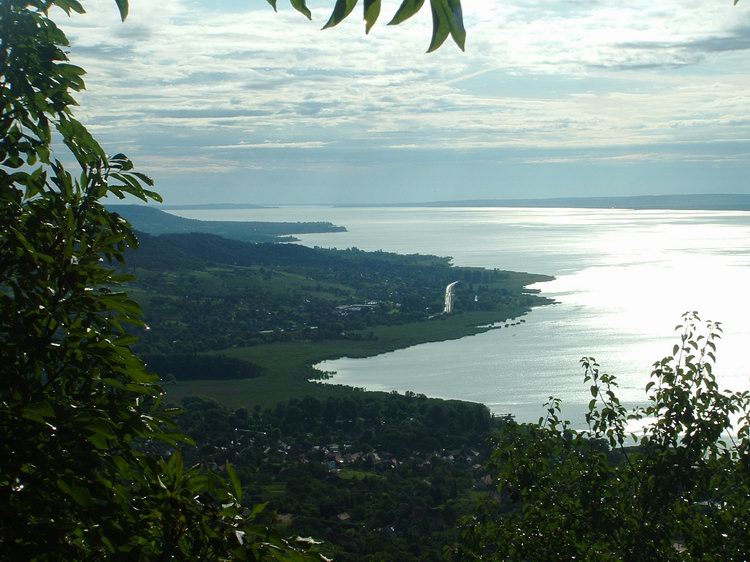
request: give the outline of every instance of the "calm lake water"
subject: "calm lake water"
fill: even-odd
[[[454,341],[426,344],[366,359],[343,359],[322,363],[319,368],[337,373],[331,381],[374,390],[410,390],[432,396],[484,402],[496,413],[513,413],[521,421],[535,420],[543,413],[542,404],[551,394],[563,399],[564,414],[579,423],[590,397],[577,361],[586,354],[597,358],[605,371],[619,376],[622,399],[631,403],[642,402],[652,363],[670,352],[676,340],[673,330],[684,310],[698,310],[703,318],[723,321],[725,332],[718,351],[717,373],[722,387],[737,389],[750,388],[747,350],[750,345],[750,212],[592,210],[588,209],[428,208],[364,208],[286,207],[276,209],[178,211],[181,216],[209,220],[329,221],[346,227],[349,232],[300,236],[305,245],[448,255],[456,265],[506,269],[555,275],[557,280],[535,286],[560,304],[538,308],[526,316],[526,323]]]

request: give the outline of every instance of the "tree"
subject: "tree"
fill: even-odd
[[[225,467],[230,483],[197,469],[185,467],[176,448],[187,439],[173,430],[170,413],[162,407],[163,390],[130,348],[134,341],[127,326],[143,326],[140,309],[121,288],[131,279],[117,270],[126,249],[138,246],[134,232],[126,221],[102,206],[106,196],[160,201],[150,178],[136,170],[124,154],[109,156],[73,114],[74,94],[84,89],[84,70],[68,61],[68,40],[50,17],[51,9],[83,15],[84,7],[78,0],[2,0],[0,12],[0,558],[9,560],[158,559],[298,559],[301,551],[261,523],[262,505],[248,511],[242,508],[240,483],[230,464]],[[435,30],[431,49],[437,48],[449,34],[463,45],[460,6],[457,0],[432,0]],[[337,2],[327,27],[333,26],[350,13],[357,1]],[[392,23],[399,23],[417,11],[424,2],[406,0]],[[364,2],[368,30],[378,16],[379,1]],[[128,12],[128,0],[114,0],[124,21]],[[291,0],[296,9],[309,13],[303,0]]]
[[[161,408],[162,389],[129,347],[135,339],[127,333],[127,325],[142,325],[139,307],[119,288],[130,279],[112,267],[137,240],[126,221],[104,209],[100,200],[109,195],[158,200],[149,177],[135,171],[124,154],[109,157],[72,113],[73,93],[83,89],[83,70],[68,62],[66,37],[47,15],[53,7],[82,14],[84,8],[75,0],[6,0],[0,4],[0,370],[0,558],[11,560],[77,560],[129,556],[145,559],[211,559],[234,554],[252,560],[271,552],[294,554],[294,549],[255,521],[261,509],[244,516],[236,475],[227,467],[232,485],[182,465],[180,453],[169,453],[186,438],[170,430],[169,413]],[[76,163],[74,173],[52,149],[61,140]],[[123,19],[127,13],[127,1],[117,1]]]
[[[615,377],[601,373],[593,357],[581,360],[592,397],[586,416],[588,430],[576,433],[560,417],[560,400],[550,398],[546,417],[536,425],[510,425],[497,439],[491,465],[495,486],[493,500],[475,517],[465,522],[465,544],[455,550],[461,559],[506,560],[746,560],[750,552],[750,392],[720,391],[713,373],[716,345],[722,331],[718,322],[701,324],[696,313],[689,313],[678,327],[681,339],[670,355],[654,364],[651,381],[646,385],[649,406],[628,411],[617,398]],[[630,422],[647,423],[641,435],[627,435]],[[626,446],[629,438],[633,438],[633,446]]]

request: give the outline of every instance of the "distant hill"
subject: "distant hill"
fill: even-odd
[[[346,231],[344,227],[334,225],[328,222],[303,222],[205,221],[181,217],[143,205],[107,205],[108,209],[119,214],[130,222],[136,230],[154,235],[172,234],[204,233],[247,242],[279,242],[296,240],[289,235],[299,234]]]
[[[216,203],[211,204],[191,204],[169,205],[159,205],[159,209],[164,210],[203,210],[226,209],[265,209],[274,208],[276,207],[269,206],[250,204],[217,203]]]
[[[129,266],[156,270],[169,269],[198,269],[211,265],[225,264],[239,266],[262,265],[306,265],[311,262],[318,263],[321,259],[321,253],[311,248],[295,244],[286,244],[280,245],[265,243],[248,244],[242,241],[228,239],[215,234],[201,233],[171,233],[154,236],[149,234],[139,233],[140,244],[138,250],[127,252],[127,262]]]
[[[258,243],[251,244],[206,233],[170,233],[156,236],[139,232],[139,249],[128,251],[126,260],[129,267],[162,270],[200,269],[210,265],[303,267],[312,265],[333,268],[346,265],[363,269],[378,267],[377,263],[388,263],[392,266],[438,266],[449,267],[450,258],[422,255],[402,255],[385,252],[366,252],[354,249],[338,250],[311,248],[297,244],[280,244]]]
[[[484,199],[478,200],[444,201],[388,205],[383,206],[412,207],[505,207],[518,208],[522,207],[539,208],[589,208],[610,209],[661,210],[725,210],[750,211],[750,195],[740,194],[700,194],[696,195],[667,195],[616,197],[577,197],[534,199]]]

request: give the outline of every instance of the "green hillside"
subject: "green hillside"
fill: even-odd
[[[153,235],[199,233],[210,234],[247,242],[274,242],[295,240],[291,235],[298,234],[346,231],[344,227],[336,226],[327,222],[282,222],[234,221],[205,221],[181,217],[144,205],[108,205],[108,209],[119,214],[130,222],[136,230]]]

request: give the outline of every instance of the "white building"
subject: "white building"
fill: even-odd
[[[446,287],[445,294],[445,301],[444,314],[451,314],[454,308],[455,292],[455,288],[459,281],[457,281],[450,284]]]

